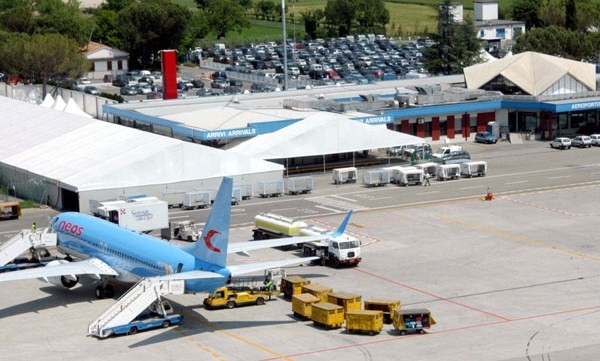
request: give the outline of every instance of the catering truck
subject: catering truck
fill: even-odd
[[[107,220],[124,228],[140,232],[146,232],[170,227],[169,226],[168,219],[168,203],[155,197],[147,197],[143,198],[139,198],[128,201],[117,201],[107,202],[97,208],[96,216]]]

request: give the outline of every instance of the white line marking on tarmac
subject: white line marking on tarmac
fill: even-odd
[[[338,213],[342,213],[342,211],[335,209],[330,208],[322,206],[316,205],[315,208],[319,208]]]
[[[354,202],[358,202],[358,200],[353,199],[344,197],[337,195],[330,195],[330,197],[333,197],[341,199],[348,201]]]
[[[416,193],[416,195],[423,195],[427,194],[440,193],[440,191],[433,191],[429,192],[426,192]]]
[[[508,182],[504,184],[510,185],[514,184],[525,183],[529,181],[526,180],[521,181],[509,182]]]
[[[484,186],[474,186],[470,187],[464,187],[460,188],[461,190],[474,189],[480,188],[484,188]]]
[[[550,177],[547,179],[556,179],[567,178],[571,177],[570,175],[567,175],[563,176]]]
[[[388,197],[381,197],[368,199],[371,200],[376,200],[389,199],[394,198],[390,196]]]
[[[295,210],[298,208],[294,207],[287,207],[289,208],[273,209],[272,212],[280,211],[291,210]]]

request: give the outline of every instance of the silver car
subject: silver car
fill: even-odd
[[[591,147],[592,145],[592,140],[590,136],[582,135],[580,135],[573,138],[572,137],[571,144],[572,146],[581,147],[579,148]]]
[[[593,134],[591,135],[590,136],[591,140],[591,144],[594,146],[600,146],[600,134]]]
[[[570,149],[571,147],[571,139],[564,137],[558,137],[553,140],[550,145],[552,147],[550,148],[566,149]]]

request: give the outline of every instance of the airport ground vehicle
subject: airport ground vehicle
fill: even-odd
[[[486,175],[487,171],[487,162],[483,161],[467,161],[469,162],[460,163],[461,174],[462,176],[471,177],[478,176],[482,177]]]
[[[393,326],[402,336],[409,332],[414,331],[420,333],[425,333],[425,329],[429,328],[436,323],[428,309],[395,309],[393,315]]]
[[[107,336],[128,334],[132,335],[137,333],[139,331],[158,328],[167,328],[173,325],[180,324],[183,320],[183,315],[173,313],[173,309],[169,302],[164,300],[159,303],[153,303],[151,307],[145,312],[142,313],[131,322],[127,324],[109,328],[104,331]]]
[[[486,131],[484,132],[478,132],[475,136],[475,142],[480,143],[489,144],[493,144],[497,143],[497,138],[491,133]]]
[[[20,202],[13,201],[9,201],[11,202],[0,202],[0,219],[18,219],[19,216],[21,216],[21,207],[19,203]]]
[[[356,310],[347,312],[346,311],[345,319],[347,333],[366,332],[370,335],[374,335],[380,333],[383,326],[383,312],[375,310]]]
[[[351,183],[356,183],[357,179],[357,167],[347,167],[345,168],[341,168],[333,169],[333,180],[335,184],[348,183],[353,182]]]
[[[211,191],[194,191],[192,192],[188,192],[184,193],[183,198],[182,209],[191,209],[204,208],[208,207],[211,203]]]
[[[565,137],[558,137],[553,140],[550,144],[551,148],[566,149],[570,149],[572,144],[570,139]]]
[[[343,234],[334,238],[330,238],[316,242],[302,243],[303,256],[317,256],[321,259],[313,262],[319,262],[323,265],[329,265],[334,267],[347,266],[357,266],[361,260],[361,248],[360,241],[353,237],[346,234]],[[305,236],[328,234],[327,230],[313,226],[305,228],[300,231],[300,235]]]
[[[400,309],[401,305],[400,300],[394,299],[387,299],[371,298],[364,301],[364,310],[379,311],[383,311],[383,322],[388,324],[392,324],[392,319],[393,313],[396,309]]]
[[[279,291],[275,290],[269,290],[264,287],[258,288],[245,288],[237,289],[229,287],[223,287],[218,289],[210,296],[204,299],[204,304],[207,309],[224,308],[232,309],[232,308],[245,305],[263,305],[267,299],[271,299],[271,297],[279,295]]]
[[[189,220],[184,221],[173,221],[169,222],[169,227],[161,229],[161,238],[168,240],[175,239],[181,240],[185,240],[190,242],[197,241],[201,233],[201,228],[200,230],[196,228],[196,222]]]
[[[378,170],[370,170],[363,172],[363,184],[369,187],[380,186],[384,186],[390,182],[390,172],[384,169]]]
[[[264,198],[271,197],[279,197],[283,195],[284,190],[283,181],[258,181],[258,192],[259,196]]]
[[[591,144],[594,146],[600,146],[600,134],[593,134],[591,135],[590,136],[591,140]]]
[[[460,177],[461,168],[459,164],[442,164],[437,168],[436,179],[441,181],[453,179],[459,179]]]
[[[311,281],[304,278],[300,276],[290,276],[282,278],[280,286],[281,292],[283,292],[284,298],[291,299],[293,296],[302,294],[302,286],[311,283]]]
[[[169,227],[168,220],[168,203],[155,197],[143,197],[141,198],[135,198],[128,201],[117,201],[101,202],[100,206],[92,210],[94,215],[107,220],[124,228],[141,232],[167,228]]]
[[[312,315],[312,305],[321,301],[319,298],[311,294],[307,293],[300,293],[302,294],[293,295],[292,300],[292,310],[295,317],[300,318],[307,319],[311,319]]]
[[[315,325],[319,325],[324,327],[328,329],[333,329],[342,327],[344,320],[344,308],[341,306],[327,302],[320,302],[312,305],[311,318]]]
[[[446,147],[442,147],[437,153],[432,154],[432,160],[437,163],[445,164],[449,164],[459,162],[470,159],[470,153],[464,150],[463,150],[461,146],[450,146]]]
[[[274,238],[291,237],[300,235],[300,230],[309,226],[304,222],[270,213],[261,213],[255,217],[255,227],[253,230],[253,239],[257,240]]]
[[[592,145],[592,140],[590,136],[583,135],[579,135],[571,139],[571,145],[575,147],[585,148],[586,147],[591,147]]]
[[[320,302],[328,302],[328,294],[333,292],[333,289],[327,286],[317,283],[308,283],[301,286],[302,290],[302,294],[308,293],[318,298]]]
[[[305,176],[301,177],[291,177],[286,180],[286,189],[288,193],[293,195],[302,193],[303,194],[310,193],[314,187],[314,179],[310,176]]]

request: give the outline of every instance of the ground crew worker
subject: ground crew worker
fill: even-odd
[[[31,232],[34,233],[36,232],[36,224],[37,223],[33,222],[31,228]]]
[[[429,173],[427,172],[425,172],[424,177],[425,179],[424,186],[428,186],[432,185],[430,183],[430,177],[431,177]]]
[[[265,283],[267,289],[269,293],[269,300],[271,300],[272,292],[271,292],[273,289],[273,283],[270,275],[267,275],[267,276],[264,283]]]

